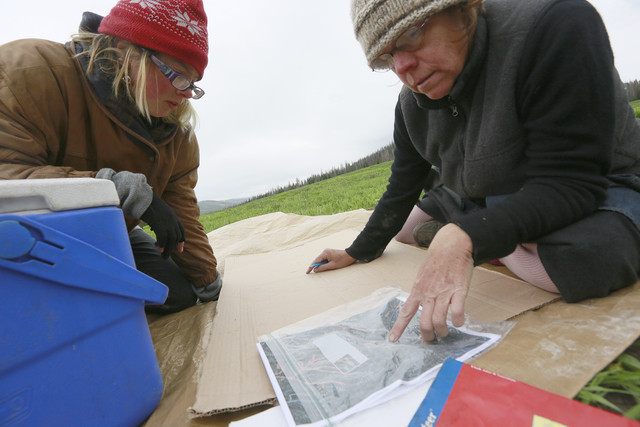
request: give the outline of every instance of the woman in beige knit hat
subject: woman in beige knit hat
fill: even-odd
[[[475,0],[352,0],[352,18],[355,32],[372,70],[392,70],[404,84],[398,99],[394,132],[395,154],[389,184],[363,231],[347,250],[326,249],[314,261],[308,271],[320,272],[378,258],[392,238],[415,244],[410,232],[422,221],[431,232],[426,255],[408,298],[389,336],[395,342],[418,309],[422,305],[420,324],[425,342],[448,334],[447,315],[450,309],[453,326],[464,324],[464,305],[474,266],[497,258],[522,279],[549,292],[560,293],[568,303],[605,295],[637,282],[640,267],[640,123],[629,105],[616,69],[606,29],[596,10],[586,0]]]

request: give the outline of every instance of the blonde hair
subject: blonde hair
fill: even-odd
[[[77,56],[87,56],[87,76],[98,68],[101,72],[113,77],[112,91],[116,98],[125,97],[136,105],[141,115],[151,122],[151,117],[146,95],[146,87],[149,61],[151,52],[145,48],[134,44],[129,44],[127,48],[122,51],[115,47],[115,39],[111,35],[92,33],[81,33],[72,37],[73,43],[79,43],[86,47],[86,50]],[[194,109],[189,101],[183,101],[176,109],[167,116],[161,118],[164,122],[177,125],[182,131],[192,136],[197,122],[197,116]],[[134,79],[130,74],[132,60],[139,60],[139,67]],[[134,85],[129,84],[133,80],[137,83]]]

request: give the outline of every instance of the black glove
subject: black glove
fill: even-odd
[[[168,258],[179,242],[185,242],[185,229],[170,206],[160,198],[157,194],[153,193],[153,199],[147,210],[142,214],[141,219],[150,226],[151,229],[155,232],[157,241],[157,246],[163,249],[162,254],[162,258]]]

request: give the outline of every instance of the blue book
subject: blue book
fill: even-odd
[[[444,362],[426,396],[410,422],[409,427],[429,427],[434,426],[442,411],[463,365],[463,363],[454,359],[448,358]]]

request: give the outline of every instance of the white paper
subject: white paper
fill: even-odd
[[[348,373],[355,369],[359,366],[366,362],[368,358],[352,345],[342,338],[335,334],[328,334],[312,342],[332,364],[343,373]]]

